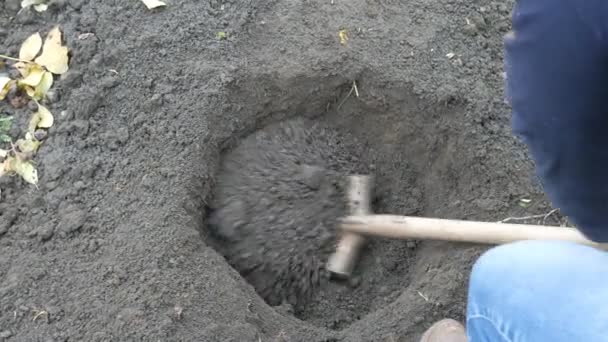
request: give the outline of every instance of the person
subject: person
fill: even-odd
[[[512,32],[505,37],[506,96],[512,107],[512,130],[526,144],[534,162],[537,175],[549,200],[588,238],[597,242],[608,242],[608,96],[608,0],[517,0],[512,17]],[[468,299],[465,325],[450,319],[441,320],[429,328],[422,337],[422,342],[544,342],[608,341],[608,253],[595,248],[566,242],[548,241],[521,241],[496,247],[487,251],[476,261],[469,280]]]

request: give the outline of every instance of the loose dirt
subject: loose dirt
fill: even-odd
[[[50,106],[57,120],[37,158],[41,181],[38,190],[15,178],[0,178],[0,341],[415,341],[434,320],[447,316],[462,320],[465,308],[466,285],[471,264],[485,247],[437,242],[370,240],[352,279],[345,283],[326,280],[319,267],[335,232],[332,222],[340,212],[340,175],[360,170],[376,174],[374,211],[388,213],[491,221],[548,211],[525,151],[511,136],[509,109],[503,102],[502,37],[509,30],[511,2],[435,0],[381,1],[352,0],[272,1],[168,1],[170,6],[150,12],[139,0],[105,1],[53,0],[47,12],[19,11],[20,0],[0,1],[0,52],[16,55],[22,41],[37,30],[44,33],[59,23],[72,50],[71,71],[57,80]],[[223,216],[214,215],[224,205],[220,184],[234,184],[229,196],[241,200],[228,209],[245,216],[243,223],[231,223],[233,230],[215,229]],[[281,226],[282,234],[273,235],[269,224],[256,236],[252,223],[271,223],[272,209],[295,217]],[[252,241],[280,254],[270,260],[263,250],[239,259],[246,248],[238,241]],[[271,132],[293,120],[309,135],[299,136]],[[19,125],[28,121],[28,111],[1,104],[3,112],[16,116]],[[259,188],[240,194],[244,186],[238,174],[258,179]],[[308,271],[307,282],[299,285],[283,275]],[[250,140],[258,134],[269,149],[251,149]],[[270,170],[263,158],[274,158],[284,169]],[[237,168],[225,166],[242,157],[254,161]],[[274,262],[269,269],[247,272],[249,266]],[[307,256],[288,267],[286,255]],[[348,30],[347,45],[340,44],[338,30]],[[524,209],[517,204],[521,198],[531,198],[533,205]],[[260,274],[279,271],[276,282]],[[304,234],[285,235],[290,227]],[[249,240],[233,240],[242,231]],[[225,32],[227,39],[218,39],[218,32]]]

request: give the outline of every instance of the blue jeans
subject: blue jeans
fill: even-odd
[[[568,242],[536,241],[522,241],[492,248],[479,258],[474,267],[470,278],[467,319],[468,342],[595,342],[608,341],[608,253],[589,247]]]

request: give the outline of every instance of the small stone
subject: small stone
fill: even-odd
[[[39,141],[40,141],[44,140],[47,136],[47,131],[42,129],[37,129],[34,133],[34,137]]]
[[[406,247],[410,249],[413,249],[417,247],[417,246],[416,242],[412,241],[407,241],[406,243]]]
[[[420,324],[424,322],[424,318],[421,316],[416,316],[415,318],[414,316],[413,322],[416,324]]]
[[[8,330],[6,330],[1,332],[0,333],[0,338],[6,338],[4,339],[8,338],[12,336],[12,332]]]
[[[447,54],[446,55],[446,56],[448,59],[452,59],[455,55],[455,53],[451,52]]]

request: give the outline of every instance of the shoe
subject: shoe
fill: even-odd
[[[456,321],[452,319],[444,319],[437,322],[430,327],[423,335],[420,342],[467,342],[467,338],[465,329],[463,325]]]

